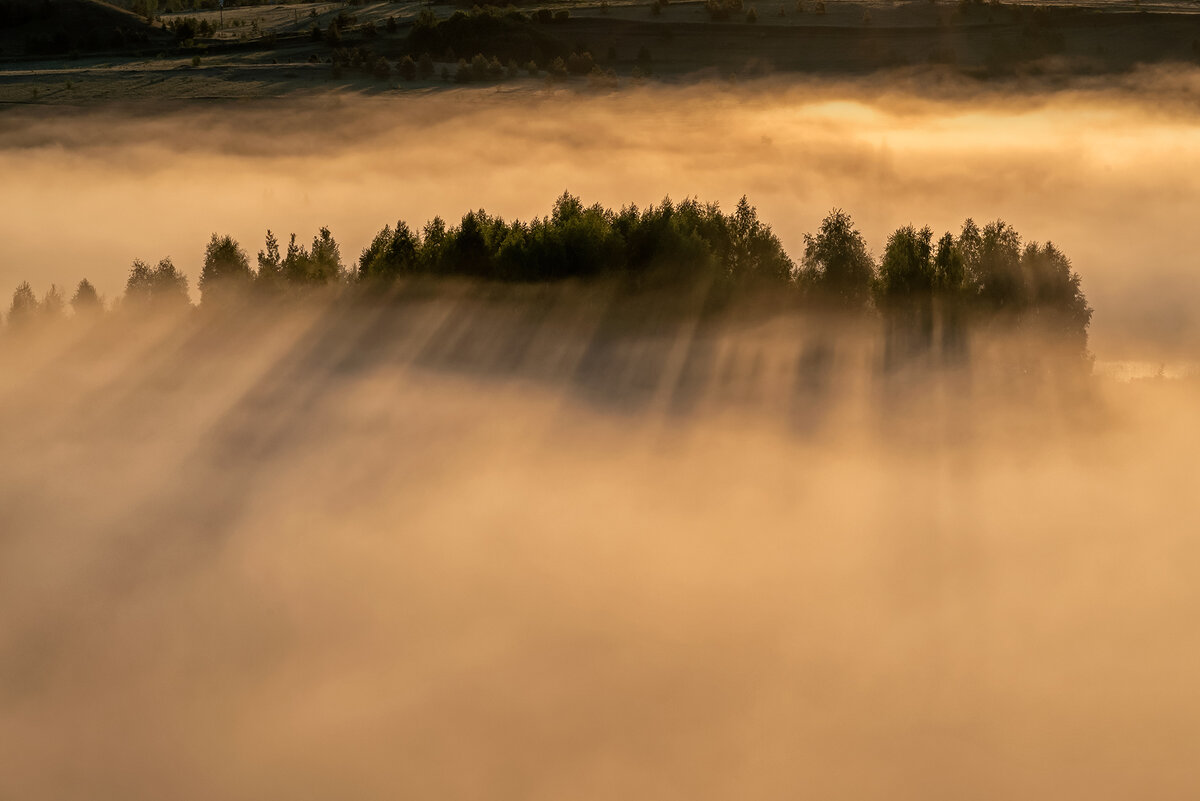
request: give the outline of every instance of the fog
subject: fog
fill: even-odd
[[[730,208],[746,193],[795,258],[802,253],[804,235],[835,205],[852,213],[877,254],[891,230],[911,222],[957,232],[964,218],[1004,219],[1033,240],[1054,240],[1073,260],[1096,312],[1091,341],[1099,359],[1194,360],[1200,351],[1197,190],[1200,161],[1194,93],[1199,73],[1178,69],[1068,86],[905,81],[769,81],[747,84],[628,88],[608,94],[533,89],[444,91],[384,97],[300,96],[265,105],[232,104],[9,110],[0,119],[4,254],[0,264],[0,287],[30,280],[40,294],[51,281],[72,287],[84,275],[111,297],[119,294],[132,260],[171,257],[195,281],[210,233],[232,233],[253,256],[268,228],[306,243],[322,224],[331,227],[350,262],[382,226],[401,217],[415,227],[436,214],[452,220],[478,206],[509,218],[544,214],[563,189],[612,207],[695,195]]]
[[[599,290],[487,291],[413,288],[386,302],[307,301],[251,313],[202,310],[185,319],[81,321],[6,339],[0,354],[0,511],[0,796],[24,798],[729,798],[1188,798],[1195,789],[1190,760],[1200,742],[1195,630],[1200,504],[1194,491],[1200,433],[1196,380],[1076,381],[1053,372],[1015,383],[977,336],[968,367],[882,370],[872,328],[784,317],[699,330],[685,318],[629,333],[607,327],[616,305]]]
[[[695,193],[729,207],[747,192],[794,256],[831,205],[851,209],[877,252],[890,228],[912,221],[955,230],[964,216],[1005,218],[1030,237],[1054,239],[1074,260],[1096,313],[1091,346],[1101,360],[1145,360],[1093,373],[1059,361],[1052,343],[982,327],[971,335],[969,360],[947,366],[921,354],[890,363],[880,321],[816,314],[661,314],[653,298],[627,298],[604,284],[512,287],[410,281],[383,298],[313,293],[278,302],[142,316],[131,308],[0,335],[0,798],[43,799],[834,799],[1192,799],[1197,789],[1200,525],[1200,379],[1178,366],[1197,356],[1192,188],[1198,151],[1176,81],[1145,74],[1121,89],[993,91],[970,102],[959,85],[923,95],[862,83],[626,90],[613,95],[447,92],[406,100],[315,98],[251,107],[6,112],[0,116],[4,251],[0,282],[73,285],[84,274],[114,298],[132,259],[170,256],[195,280],[207,235],[228,230],[253,252],[265,228],[307,236],[330,224],[348,261],[383,223],[484,207],[507,216],[541,214],[564,187],[610,206]]]

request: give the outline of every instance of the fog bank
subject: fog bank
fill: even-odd
[[[696,195],[729,208],[746,193],[794,257],[831,206],[851,211],[877,254],[890,230],[910,222],[956,232],[966,215],[981,221],[1001,217],[1034,239],[1051,239],[1073,259],[1096,313],[1091,342],[1100,359],[1172,360],[1200,354],[1200,275],[1193,256],[1200,248],[1195,220],[1200,156],[1195,131],[1194,72],[1144,72],[1106,89],[1080,80],[1070,88],[946,83],[931,90],[906,82],[764,82],[732,87],[717,85],[629,88],[609,95],[535,90],[418,93],[373,99],[331,95],[292,98],[267,106],[202,106],[9,110],[0,117],[0,167],[4,172],[0,287],[30,279],[39,293],[51,282],[72,286],[85,275],[110,297],[119,293],[131,260],[170,257],[195,280],[209,233],[231,232],[253,255],[267,228],[307,241],[321,224],[330,226],[350,261],[380,227],[401,217],[415,226],[436,214],[451,219],[480,206],[509,218],[539,214],[565,189],[609,206]]]
[[[1200,505],[1193,488],[1200,437],[1195,380],[1040,382],[995,393],[982,355],[962,369],[879,373],[871,358],[871,333],[781,319],[717,332],[713,357],[687,381],[680,356],[704,344],[690,326],[605,332],[606,301],[557,290],[494,303],[487,293],[420,293],[400,306],[311,303],[276,311],[133,323],[114,315],[95,328],[65,325],[0,344],[0,775],[0,796],[31,799],[576,798],[948,799],[1190,797],[1200,714],[1193,688],[1200,658],[1194,634]],[[684,410],[671,400],[689,386],[697,401]]]

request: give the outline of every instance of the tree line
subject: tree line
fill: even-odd
[[[436,216],[417,231],[402,220],[379,231],[351,266],[344,265],[339,245],[328,228],[321,228],[306,247],[292,233],[285,248],[270,230],[253,266],[242,246],[229,235],[213,234],[207,245],[198,282],[202,307],[245,295],[268,296],[315,287],[354,284],[371,293],[410,276],[455,277],[501,282],[552,282],[566,280],[617,280],[636,290],[700,288],[719,300],[753,296],[806,306],[882,314],[890,323],[930,332],[936,318],[953,323],[970,315],[1038,326],[1073,343],[1084,353],[1092,312],[1069,258],[1052,243],[1025,242],[1013,227],[998,219],[981,227],[968,218],[957,234],[946,232],[936,239],[930,227],[903,226],[891,233],[878,260],[848,213],[834,208],[815,231],[805,235],[803,255],[797,264],[744,196],[729,214],[715,204],[689,199],[615,210],[598,205],[585,206],[578,197],[564,193],[545,217],[508,221],[480,209],[466,212],[455,226]],[[123,308],[191,308],[187,278],[167,257],[154,264],[134,260],[118,305]],[[9,328],[64,314],[69,302],[54,285],[39,302],[27,282],[16,289],[7,318]],[[78,316],[99,313],[104,307],[91,282],[81,281],[69,303]]]

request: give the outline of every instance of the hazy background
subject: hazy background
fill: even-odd
[[[964,217],[1005,219],[1030,239],[1053,239],[1073,260],[1096,312],[1092,344],[1100,359],[1166,360],[1200,354],[1197,200],[1200,152],[1194,94],[1199,74],[1176,69],[1056,89],[1037,84],[923,83],[920,93],[901,77],[853,82],[795,82],[631,88],[607,95],[530,89],[454,91],[371,99],[327,95],[254,105],[56,109],[9,110],[0,119],[0,174],[4,174],[0,288],[30,279],[39,295],[51,281],[71,286],[86,275],[109,297],[119,293],[133,257],[154,261],[168,254],[195,281],[209,233],[231,232],[254,257],[269,226],[284,241],[293,230],[307,243],[320,225],[330,225],[349,264],[380,227],[402,217],[415,227],[436,214],[455,220],[469,208],[482,206],[507,218],[545,214],[563,189],[614,207],[694,194],[730,209],[745,192],[796,258],[802,253],[803,238],[834,205],[851,211],[877,254],[890,230],[910,222],[957,231]]]
[[[882,373],[873,331],[831,332],[822,320],[767,320],[705,334],[682,322],[629,334],[605,325],[608,297],[559,287],[476,293],[457,285],[377,308],[312,300],[225,316],[210,307],[181,320],[61,320],[53,329],[0,336],[0,798],[30,799],[764,799],[1194,799],[1200,723],[1200,542],[1198,379],[1051,381],[999,372],[979,340],[964,369]],[[922,95],[866,83],[639,89],[611,95],[457,92],[386,101],[314,98],[264,107],[9,111],[0,116],[1,284],[92,281],[113,297],[133,259],[172,256],[194,281],[209,233],[230,231],[253,255],[267,226],[309,239],[319,224],[332,226],[348,263],[381,225],[484,206],[505,216],[542,214],[564,187],[611,206],[695,193],[729,207],[747,192],[794,256],[831,205],[852,210],[877,253],[888,230],[910,221],[956,230],[963,216],[1004,217],[1029,237],[1053,238],[1074,260],[1096,311],[1093,346],[1101,358],[1192,359],[1200,349],[1195,300],[1197,141],[1188,77],[1140,76],[1112,90],[970,94],[956,84]]]
[[[646,402],[632,408],[614,388],[662,347],[673,353],[689,336],[636,340],[603,382],[585,374],[597,314],[550,293],[532,341],[521,336],[521,305],[438,297],[374,311],[322,305],[171,323],[68,325],[0,350],[0,796],[27,799],[628,799],[954,799],[1194,797],[1200,702],[1196,691],[1200,506],[1194,486],[1200,437],[1195,380],[1013,385],[1011,395],[983,391],[987,363],[961,371],[880,377],[862,348],[827,338],[826,368],[812,375],[796,368],[815,335],[780,322],[722,334],[702,398],[726,401],[672,413],[669,382],[650,380]],[[529,346],[500,360],[514,340]]]

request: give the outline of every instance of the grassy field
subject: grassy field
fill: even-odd
[[[722,11],[700,2],[555,4],[544,8],[562,17],[539,23],[538,8],[462,12],[454,6],[407,2],[366,4],[308,3],[161,14],[151,26],[128,11],[85,0],[73,0],[57,17],[8,26],[0,39],[0,103],[77,103],[89,101],[275,97],[298,91],[344,89],[370,93],[423,90],[465,81],[492,84],[550,80],[609,89],[636,80],[743,79],[790,73],[850,75],[899,70],[956,73],[980,79],[1104,75],[1152,64],[1200,62],[1200,17],[1190,4],[1137,5],[1132,3],[1039,5],[927,2],[850,2],[807,0],[758,3],[726,0]],[[430,68],[414,78],[403,75],[403,60],[428,55]],[[495,62],[493,70],[459,71],[476,53]],[[204,34],[184,37],[178,27],[186,19],[203,28]],[[570,57],[587,53],[590,59],[573,65]]]

